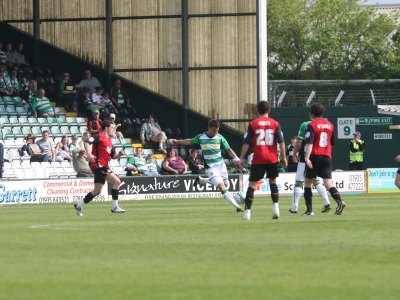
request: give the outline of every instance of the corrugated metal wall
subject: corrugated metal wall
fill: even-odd
[[[113,17],[118,18],[113,21],[113,64],[115,69],[168,68],[182,68],[182,52],[181,10],[181,0],[113,0]],[[106,67],[106,43],[105,0],[40,0],[40,16],[43,20],[40,27],[41,39],[100,67]],[[256,65],[256,16],[222,16],[218,17],[190,16],[189,21],[189,67],[235,67]],[[189,105],[192,109],[210,117],[225,118],[246,118],[245,109],[246,103],[256,103],[256,69],[202,70],[190,70],[190,93]],[[166,71],[155,71],[117,72],[120,76],[182,103],[182,87],[181,70]],[[256,0],[189,0],[189,14],[256,13]],[[28,20],[33,18],[33,0],[13,0],[13,5],[7,0],[0,0],[0,16],[2,20]],[[32,35],[34,25],[28,23],[12,23],[12,25]],[[119,17],[158,16],[167,16],[176,15],[176,18],[118,19]],[[48,19],[62,19],[63,18],[104,18],[100,20],[70,21],[53,21]]]

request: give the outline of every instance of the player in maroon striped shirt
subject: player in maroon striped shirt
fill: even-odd
[[[112,199],[112,204],[111,213],[123,213],[126,211],[118,206],[118,201],[119,187],[121,183],[120,178],[109,169],[109,159],[117,159],[126,153],[121,149],[117,154],[110,138],[115,132],[116,128],[115,124],[108,122],[103,122],[102,131],[90,138],[88,142],[93,144],[92,151],[93,159],[90,164],[90,168],[94,174],[94,189],[85,196],[81,201],[74,205],[78,216],[82,216],[82,207],[86,204],[93,200],[93,198],[100,194],[106,180],[112,187],[111,191]]]
[[[311,185],[314,179],[318,176],[324,179],[324,185],[338,205],[335,212],[336,215],[341,215],[346,205],[341,199],[341,196],[338,190],[333,186],[332,175],[332,158],[331,154],[332,148],[335,142],[334,132],[334,128],[333,124],[323,117],[324,111],[324,106],[317,102],[312,104],[309,111],[311,122],[308,124],[305,136],[306,146],[305,145],[306,151],[305,158],[306,168],[304,188],[304,196],[307,209],[304,215],[312,216],[314,213],[312,209],[312,194]]]

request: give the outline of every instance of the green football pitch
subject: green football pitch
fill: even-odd
[[[335,216],[332,211],[326,215],[319,212],[323,202],[314,196],[315,217],[288,214],[290,197],[281,197],[281,219],[272,221],[272,205],[269,196],[255,199],[251,221],[246,222],[222,199],[183,199],[136,201],[121,201],[121,206],[128,211],[124,214],[110,214],[110,202],[92,203],[84,207],[84,217],[77,217],[72,204],[6,205],[0,207],[0,299],[14,300],[51,299],[155,299],[159,300],[178,299],[347,299],[400,299],[400,194],[382,195],[343,195],[348,206],[342,216]]]

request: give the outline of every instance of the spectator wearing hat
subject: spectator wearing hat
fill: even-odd
[[[189,169],[191,170],[192,174],[201,174],[205,173],[205,169],[204,162],[200,156],[198,154],[198,150],[195,148],[194,148],[190,150],[190,155],[188,159]]]
[[[71,78],[71,76],[69,72],[64,72],[63,75],[63,79],[59,81],[58,90],[58,97],[64,101],[66,110],[69,111],[77,111],[78,102],[80,97],[80,95],[77,91],[74,83]]]
[[[124,138],[123,134],[119,131],[117,131],[120,126],[121,128],[121,123],[115,124],[116,116],[114,113],[111,113],[108,118],[107,121],[115,125],[116,126],[116,130],[113,137],[112,135],[111,138],[115,138],[122,139]]]
[[[354,137],[349,143],[350,154],[349,158],[350,158],[349,170],[363,170],[363,154],[365,150],[365,143],[361,138],[361,133],[359,132],[354,132]]]
[[[78,150],[73,150],[72,153],[72,157],[73,167],[74,169],[77,173],[77,177],[93,177],[94,175],[90,168],[88,163],[85,149],[80,149]]]
[[[88,123],[88,127],[89,131],[92,135],[101,132],[102,128],[100,120],[100,113],[97,109],[93,111],[93,120],[90,120]]]

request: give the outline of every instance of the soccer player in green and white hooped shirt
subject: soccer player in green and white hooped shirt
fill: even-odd
[[[218,133],[220,126],[220,121],[213,119],[208,122],[208,131],[198,135],[191,139],[178,140],[174,139],[171,140],[172,144],[179,145],[198,145],[201,147],[205,162],[206,172],[210,183],[214,185],[219,189],[223,196],[230,204],[234,206],[237,212],[242,212],[241,208],[232,195],[228,190],[229,187],[228,172],[221,153],[225,149],[233,159],[234,164],[240,161],[236,154],[222,135]],[[202,183],[209,181],[198,176],[195,181]]]

